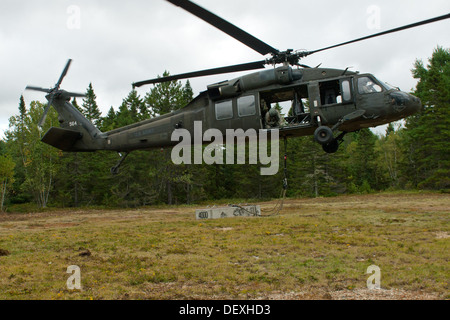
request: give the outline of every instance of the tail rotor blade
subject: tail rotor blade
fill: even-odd
[[[86,94],[79,93],[67,92],[65,94],[71,97],[78,97],[85,98],[86,96]]]
[[[38,91],[48,93],[52,92],[51,91],[51,89],[44,88],[31,86],[26,86],[26,88],[24,89],[29,90]]]
[[[52,95],[47,105],[44,110],[43,114],[38,124],[39,127],[43,127],[43,126],[45,122],[46,117],[50,107],[52,105],[53,101],[53,99],[54,95]]]
[[[71,63],[72,59],[69,59],[59,79],[55,87],[56,87],[58,90],[60,86],[63,79],[67,73]]]
[[[86,97],[86,94],[78,93],[68,92],[64,90],[60,90],[60,86],[69,69],[72,59],[68,59],[68,60],[54,88],[44,88],[33,86],[26,86],[25,90],[32,90],[47,93],[46,97],[48,101],[48,103],[44,109],[42,116],[38,124],[39,127],[42,127],[44,124],[49,110],[56,98],[58,103],[60,101],[65,101],[69,97]]]

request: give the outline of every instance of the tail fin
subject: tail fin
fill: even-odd
[[[81,112],[77,109],[69,102],[71,97],[84,97],[84,94],[68,92],[64,90],[60,90],[60,86],[63,79],[67,73],[72,60],[69,59],[59,79],[54,88],[43,88],[31,86],[27,86],[26,89],[43,92],[47,93],[46,97],[48,102],[38,126],[42,126],[44,122],[49,109],[52,105],[58,113],[58,119],[62,128],[53,127],[43,136],[42,141],[64,151],[92,151],[104,149],[106,135],[102,133],[87,119],[83,116]]]
[[[60,90],[58,96],[54,98],[52,104],[58,114],[58,120],[60,124],[61,128],[53,127],[48,130],[42,139],[43,142],[53,146],[64,151],[92,151],[104,149],[106,135],[93,125],[89,120],[85,118],[83,114],[69,102],[70,97],[70,93],[66,93],[64,90]]]

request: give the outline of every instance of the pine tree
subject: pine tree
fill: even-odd
[[[30,105],[29,110],[25,113],[25,109],[21,99],[19,106],[20,115],[10,118],[10,129],[5,134],[7,138],[7,145],[15,163],[20,165],[20,173],[24,175],[20,181],[20,189],[33,196],[37,204],[41,207],[46,207],[49,200],[49,196],[54,184],[54,180],[61,153],[56,149],[48,145],[41,142],[41,132],[37,124],[43,113],[45,104],[33,101]],[[52,109],[50,109],[43,127],[43,133],[47,130],[55,123],[57,123],[57,113]]]
[[[329,184],[333,179],[329,172],[329,155],[324,152],[319,144],[314,141],[312,137],[308,136],[288,140],[288,151],[289,195],[293,194],[316,197],[329,194],[330,190]]]
[[[180,104],[184,106],[185,105],[186,105],[192,100],[194,95],[193,90],[190,84],[189,80],[187,80],[185,85],[182,90],[183,92],[182,96],[182,101],[180,101]]]
[[[189,96],[192,92],[190,85],[189,83],[188,87],[184,89],[180,81],[169,81],[167,82],[159,83],[154,86],[149,93],[147,93],[144,100],[146,104],[149,111],[151,112],[152,116],[165,114],[183,107],[190,101]],[[163,77],[166,77],[170,75],[166,70],[163,74]]]
[[[163,115],[179,109],[185,106],[192,98],[192,89],[188,81],[184,88],[180,81],[171,81],[157,84],[146,94],[144,101],[151,116]],[[183,170],[183,167],[180,167],[173,164],[170,158],[170,148],[160,153],[160,163],[164,165],[164,169],[160,172],[159,177],[161,180],[162,191],[167,195],[167,204],[172,204],[177,195],[175,193],[175,188],[177,181],[183,181],[188,184],[187,188],[191,188],[194,182],[190,178],[190,169]],[[164,77],[169,76],[169,72],[165,71],[163,75]]]
[[[450,61],[450,49],[436,47],[426,67],[421,60],[416,60],[412,74],[418,81],[414,94],[422,100],[423,108],[421,112],[408,118],[406,122],[406,128],[404,133],[403,146],[405,154],[405,160],[402,167],[404,175],[410,178],[411,185],[414,187],[430,189],[445,189],[450,187]]]
[[[380,183],[380,190],[388,187],[396,189],[400,187],[401,178],[400,171],[400,164],[403,158],[403,154],[400,145],[401,145],[402,131],[396,131],[394,126],[391,122],[386,129],[386,135],[377,140],[376,146],[375,148],[377,156],[377,170],[378,168],[377,176]]]
[[[74,107],[78,110],[83,113],[83,111],[80,106],[79,106],[77,101],[75,97],[71,100],[73,101],[71,102]]]
[[[101,123],[102,121],[101,131],[104,132],[112,130],[118,127],[116,123],[117,123],[117,115],[113,107],[111,106],[106,116],[107,117],[103,117]]]
[[[13,184],[14,180],[14,170],[15,164],[12,159],[12,158],[9,154],[5,154],[2,152],[0,152],[0,211],[3,212],[4,210],[4,206],[7,194],[8,194]],[[3,145],[3,141],[0,141],[2,144]]]
[[[20,121],[23,123],[27,112],[25,102],[23,96],[23,95],[20,96],[19,109],[19,113]]]
[[[98,153],[69,153],[63,153],[61,160],[60,168],[55,178],[55,183],[57,187],[53,197],[62,205],[79,207],[78,206],[92,203],[99,200],[95,198],[95,190],[97,190],[97,185],[99,181],[99,176],[103,173],[98,168],[99,164],[102,163],[103,158],[100,157]],[[83,100],[81,108],[77,103],[75,97],[72,101],[73,106],[80,110],[84,116],[96,126],[102,126],[102,121],[101,113],[97,104],[95,95],[92,83],[90,83],[86,91],[86,96]]]
[[[127,125],[137,122],[149,117],[148,111],[143,101],[138,94],[136,90],[133,89],[123,101],[119,108],[119,111],[115,114],[117,127],[121,127]],[[112,117],[111,108],[108,117]]]
[[[96,101],[96,96],[93,89],[92,84],[93,83],[90,83],[86,92],[86,96],[83,100],[81,110],[87,119],[94,123],[94,125],[98,126],[100,125],[101,113]]]
[[[377,137],[373,132],[366,128],[352,134],[353,141],[349,144],[346,150],[348,158],[347,165],[347,169],[350,176],[348,183],[358,188],[363,192],[368,192],[379,187],[379,183],[377,175],[377,169],[376,164],[377,154],[375,148]]]

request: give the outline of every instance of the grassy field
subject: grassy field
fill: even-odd
[[[449,299],[450,260],[450,196],[446,194],[428,193],[392,193],[385,194],[346,196],[312,199],[286,199],[281,213],[275,216],[226,218],[215,220],[195,220],[194,211],[207,205],[150,207],[130,210],[57,210],[28,214],[0,214],[0,299]],[[379,266],[381,273],[381,290],[368,290],[366,283],[369,276],[366,272],[370,265]],[[81,289],[69,290],[66,283],[71,274],[66,271],[73,264],[80,269]],[[264,212],[274,206],[274,201],[259,203]]]

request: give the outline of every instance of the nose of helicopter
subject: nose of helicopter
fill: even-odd
[[[408,93],[409,99],[407,103],[407,112],[411,115],[421,110],[422,106],[421,100],[417,97],[413,95],[409,94]]]
[[[422,105],[420,99],[408,93],[406,93],[401,91],[398,91],[390,93],[391,103],[395,112],[401,113],[404,116],[409,116],[417,112],[421,109]]]

